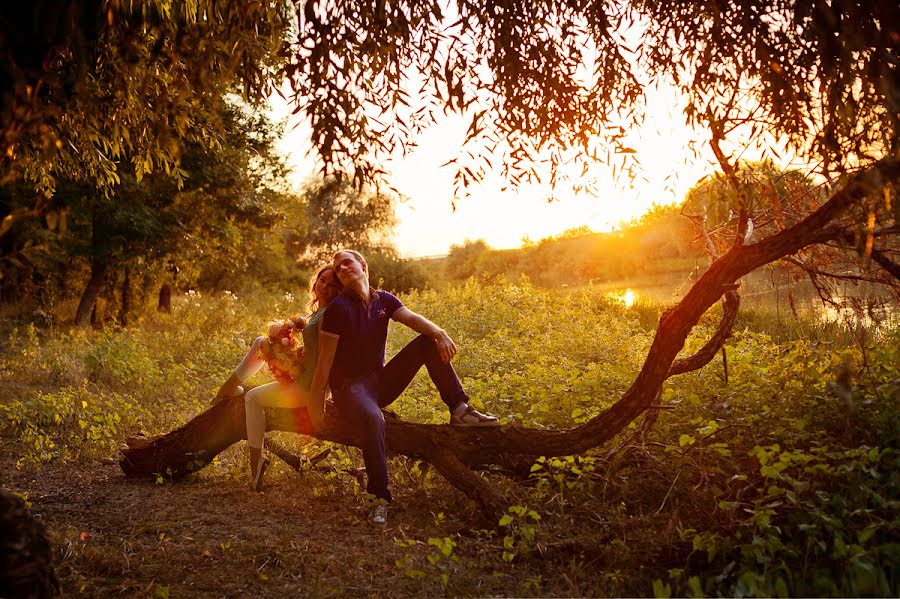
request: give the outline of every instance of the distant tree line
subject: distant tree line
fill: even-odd
[[[691,269],[703,257],[704,253],[695,228],[689,220],[680,214],[680,207],[673,205],[655,206],[645,215],[613,232],[595,232],[584,226],[570,229],[558,235],[547,237],[535,243],[526,242],[523,248],[507,250],[493,250],[482,240],[470,241],[452,247],[444,263],[444,271],[449,279],[463,279],[473,276],[502,274],[511,279],[524,274],[536,284],[547,286],[573,285],[655,274],[667,271]]]
[[[663,205],[655,204],[643,215],[610,232],[595,232],[586,226],[579,226],[533,243],[526,239],[522,248],[494,250],[483,239],[452,246],[448,256],[437,265],[447,279],[460,280],[475,276],[503,275],[513,279],[525,274],[536,284],[555,287],[627,279],[694,270],[726,252],[732,232],[728,225],[746,202],[754,214],[748,234],[752,238],[767,235],[798,222],[802,214],[819,206],[825,201],[825,186],[794,169],[781,169],[770,160],[739,164],[732,174],[740,183],[740,193],[728,182],[725,174],[719,171],[703,177],[688,191],[680,203]],[[858,279],[864,268],[841,248],[816,248],[814,264],[817,269],[825,267],[838,274],[838,280]],[[810,263],[792,259],[779,262],[774,268],[797,280],[810,277]],[[813,277],[812,283],[825,297],[829,296],[828,279]]]

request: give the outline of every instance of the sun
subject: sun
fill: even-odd
[[[642,215],[655,204],[668,204],[682,201],[685,194],[696,181],[716,169],[713,157],[705,153],[697,132],[685,126],[679,99],[674,89],[648,90],[647,112],[642,128],[627,133],[625,144],[634,149],[639,164],[630,180],[607,163],[589,164],[587,177],[591,179],[591,192],[573,193],[571,184],[554,189],[545,184],[524,185],[514,189],[496,173],[468,189],[468,198],[454,197],[453,166],[443,166],[466,151],[462,147],[467,121],[459,115],[450,115],[420,134],[412,151],[391,156],[385,162],[389,183],[404,197],[397,209],[398,225],[393,240],[403,256],[410,257],[446,254],[451,246],[470,240],[482,239],[496,249],[520,247],[526,238],[535,241],[578,227],[586,227],[599,232],[612,230]],[[303,121],[289,122],[280,148],[291,155],[296,187],[317,172],[317,162],[310,156],[309,127]],[[283,116],[290,112],[283,106],[277,114]]]

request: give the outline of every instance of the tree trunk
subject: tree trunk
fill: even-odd
[[[120,308],[117,320],[121,326],[128,326],[128,320],[129,314],[132,310],[133,296],[131,285],[130,268],[126,266],[124,270],[124,276],[121,288],[121,299]]]
[[[506,499],[490,484],[471,470],[476,469],[494,469],[505,472],[526,472],[531,458],[577,454],[600,445],[616,436],[659,395],[658,386],[652,397],[642,398],[633,386],[617,404],[582,426],[567,430],[550,431],[507,426],[492,428],[472,428],[443,425],[415,424],[387,417],[385,442],[387,452],[429,461],[452,484],[478,503],[487,517],[496,519],[505,511]],[[178,478],[205,467],[219,452],[247,437],[243,396],[230,397],[211,407],[180,428],[155,438],[136,437],[129,439],[120,456],[120,466],[127,477],[152,477],[158,474]],[[358,447],[362,447],[362,438],[330,410],[324,430],[314,432],[306,409],[266,409],[267,429],[308,434],[320,439]],[[673,362],[666,377],[699,369],[711,360],[727,338],[737,314],[740,299],[735,291],[728,291],[720,324],[710,341],[691,357]],[[630,410],[615,409],[627,400],[633,406]]]
[[[243,396],[233,396],[211,407],[183,426],[167,434],[153,438],[135,437],[128,440],[120,455],[120,466],[127,477],[153,477],[159,474],[173,478],[179,478],[205,467],[217,454],[246,437],[245,409]],[[446,425],[426,425],[407,423],[394,418],[386,418],[386,448],[389,453],[409,456],[432,462],[446,478],[489,511],[491,517],[502,514],[506,506],[502,495],[470,469],[499,461],[492,455],[481,452],[478,445],[488,436],[501,439],[515,429],[511,427],[477,430]],[[361,447],[362,439],[344,422],[330,412],[324,430],[313,433],[307,411],[300,409],[266,409],[267,430],[278,430],[313,435],[320,439]]]
[[[171,285],[168,283],[164,283],[159,290],[157,310],[160,312],[171,313],[172,309],[172,298],[171,300],[172,292]]]
[[[83,292],[76,313],[75,322],[76,326],[82,327],[86,327],[90,325],[90,319],[98,296],[103,286],[108,269],[108,264],[97,259],[92,259],[91,264],[91,274]]]

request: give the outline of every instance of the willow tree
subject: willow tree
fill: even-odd
[[[0,211],[0,238],[24,220],[53,211],[52,199],[59,179],[90,186],[100,195],[111,198],[125,173],[140,180],[150,173],[162,173],[179,185],[188,173],[180,165],[184,144],[193,143],[212,149],[220,148],[224,129],[221,116],[226,94],[241,95],[246,102],[261,102],[273,92],[292,13],[288,4],[280,0],[221,2],[210,0],[174,3],[164,0],[137,2],[122,0],[50,0],[39,2],[4,3],[0,13],[0,127],[0,186],[22,181],[35,191],[31,204]]]
[[[379,177],[379,157],[414,142],[416,133],[447,112],[465,115],[470,124],[455,176],[460,189],[494,169],[515,183],[542,177],[545,163],[550,184],[565,184],[566,164],[573,163],[589,170],[596,161],[619,160],[626,169],[633,166],[634,151],[623,146],[624,133],[641,122],[643,89],[657,82],[673,82],[687,97],[686,121],[701,130],[739,200],[727,225],[729,241],[681,301],[662,315],[652,346],[632,385],[611,407],[577,428],[547,431],[510,427],[475,431],[390,421],[386,440],[392,451],[427,458],[456,485],[489,507],[502,506],[503,497],[471,469],[496,464],[516,465],[536,457],[578,454],[609,441],[659,400],[662,385],[668,378],[704,366],[728,338],[739,305],[738,286],[742,276],[767,264],[832,244],[858,251],[898,282],[896,189],[900,173],[900,67],[900,5],[891,0],[869,2],[804,0],[641,1],[545,0],[537,2],[467,0],[350,2],[311,0],[298,4],[298,28],[287,70],[298,107],[312,122],[312,139],[328,172],[352,166],[352,179],[361,184]],[[824,182],[826,198],[792,223],[752,236],[753,195],[737,174],[734,152],[747,142],[774,149],[783,145],[810,163]],[[186,472],[243,435],[243,418],[237,398],[209,411],[178,431],[125,452],[122,463],[127,473]],[[704,313],[723,299],[723,317],[715,333],[697,354],[678,358],[688,335]],[[356,444],[359,440],[335,421],[318,437]],[[306,431],[305,420],[273,413],[272,428]],[[209,436],[195,434],[206,426]]]

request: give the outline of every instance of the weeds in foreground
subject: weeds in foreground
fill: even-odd
[[[397,492],[411,508],[393,517],[380,557],[390,557],[382,576],[400,593],[463,595],[896,595],[900,585],[898,423],[900,335],[894,330],[859,348],[813,338],[775,338],[750,326],[739,328],[728,344],[728,384],[719,362],[669,381],[654,425],[643,439],[630,430],[612,444],[580,456],[536,460],[525,483],[496,479],[513,503],[494,531],[481,530],[467,501],[426,468],[397,458],[392,466]],[[0,368],[0,420],[18,469],[35,473],[64,464],[90,469],[128,434],[166,432],[200,411],[267,320],[301,311],[301,302],[286,296],[239,301],[232,295],[204,297],[194,294],[179,298],[174,316],[153,315],[135,327],[88,332],[18,328],[9,338]],[[654,307],[625,308],[588,289],[560,292],[537,289],[525,283],[485,286],[473,281],[461,287],[406,295],[403,300],[449,330],[462,350],[455,363],[474,402],[519,425],[558,428],[579,425],[613,403],[630,386],[653,337],[646,324]],[[203,547],[211,563],[237,568],[248,559],[254,564],[255,595],[298,583],[307,550],[269,539],[252,546],[240,537],[254,534],[239,528],[234,539]],[[124,564],[145,559],[126,547],[118,562],[91,554],[79,530],[52,531],[63,558],[63,580],[74,593],[84,584],[102,594],[103,580],[121,578]],[[356,451],[335,450],[328,474],[305,476],[302,487],[308,511],[351,500],[360,490],[352,476],[341,475],[360,465]],[[421,374],[395,406],[404,419],[442,423],[446,417],[430,383]],[[236,445],[198,475],[200,487],[244,484],[244,455]],[[340,571],[306,564],[305,582],[349,592],[365,568]],[[187,561],[196,543],[174,528],[153,530],[154,549]],[[275,468],[271,500],[289,510],[297,481],[285,469]],[[711,314],[689,340],[686,353],[704,342],[716,321]],[[390,348],[399,349],[413,334],[398,328],[391,331]],[[180,581],[155,580],[146,593],[175,589]],[[339,525],[356,531],[362,517],[341,520]],[[149,551],[149,536],[139,551]]]

